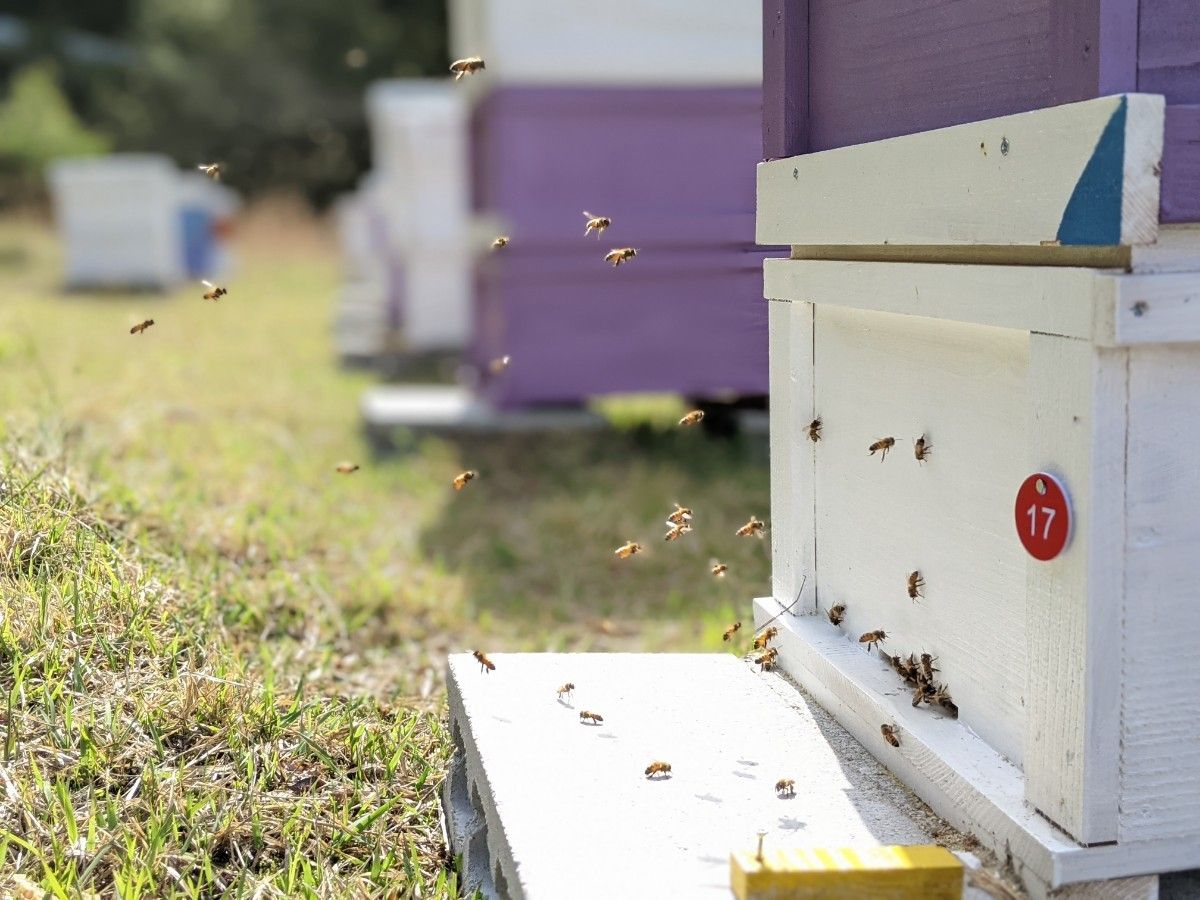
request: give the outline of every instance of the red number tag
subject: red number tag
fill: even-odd
[[[1046,561],[1053,559],[1061,553],[1071,539],[1072,521],[1070,504],[1065,487],[1053,476],[1046,473],[1035,473],[1024,480],[1017,493],[1015,507],[1015,526],[1021,542],[1030,555],[1039,560]]]

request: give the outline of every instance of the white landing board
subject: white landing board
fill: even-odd
[[[496,670],[484,674],[470,654],[451,655],[448,666],[449,714],[456,750],[443,797],[453,854],[462,854],[466,893],[478,887],[488,896],[557,900],[730,897],[730,851],[755,846],[757,832],[766,831],[765,845],[835,847],[933,843],[946,827],[831,718],[785,680],[728,654],[496,654],[490,655]],[[643,770],[655,759],[671,763],[671,777],[647,780]],[[773,787],[780,778],[795,778],[796,796],[780,799]],[[557,700],[556,689],[568,681],[577,685],[570,700]],[[583,709],[603,715],[602,725],[580,724]]]
[[[468,431],[496,433],[509,433],[560,430],[595,429],[605,427],[605,420],[597,414],[584,409],[497,410],[465,388],[451,385],[397,385],[372,388],[365,392],[361,401],[361,413],[368,430],[385,431],[400,427],[422,430]]]

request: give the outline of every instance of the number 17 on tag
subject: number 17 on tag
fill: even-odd
[[[1016,530],[1023,546],[1036,559],[1046,561],[1053,559],[1061,553],[1070,540],[1072,527],[1070,502],[1065,487],[1057,478],[1046,473],[1036,473],[1027,477],[1018,490],[1014,509]]]

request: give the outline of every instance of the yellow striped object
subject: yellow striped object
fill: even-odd
[[[761,862],[757,861],[755,851],[737,851],[731,855],[731,886],[738,900],[780,900],[796,898],[896,900],[960,900],[963,889],[963,864],[944,847],[929,845],[852,848],[800,848],[765,851]]]

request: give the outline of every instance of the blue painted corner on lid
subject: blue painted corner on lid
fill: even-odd
[[[1127,98],[1122,95],[1116,109],[1102,132],[1065,208],[1056,237],[1062,245],[1119,245],[1121,237],[1121,219]]]

